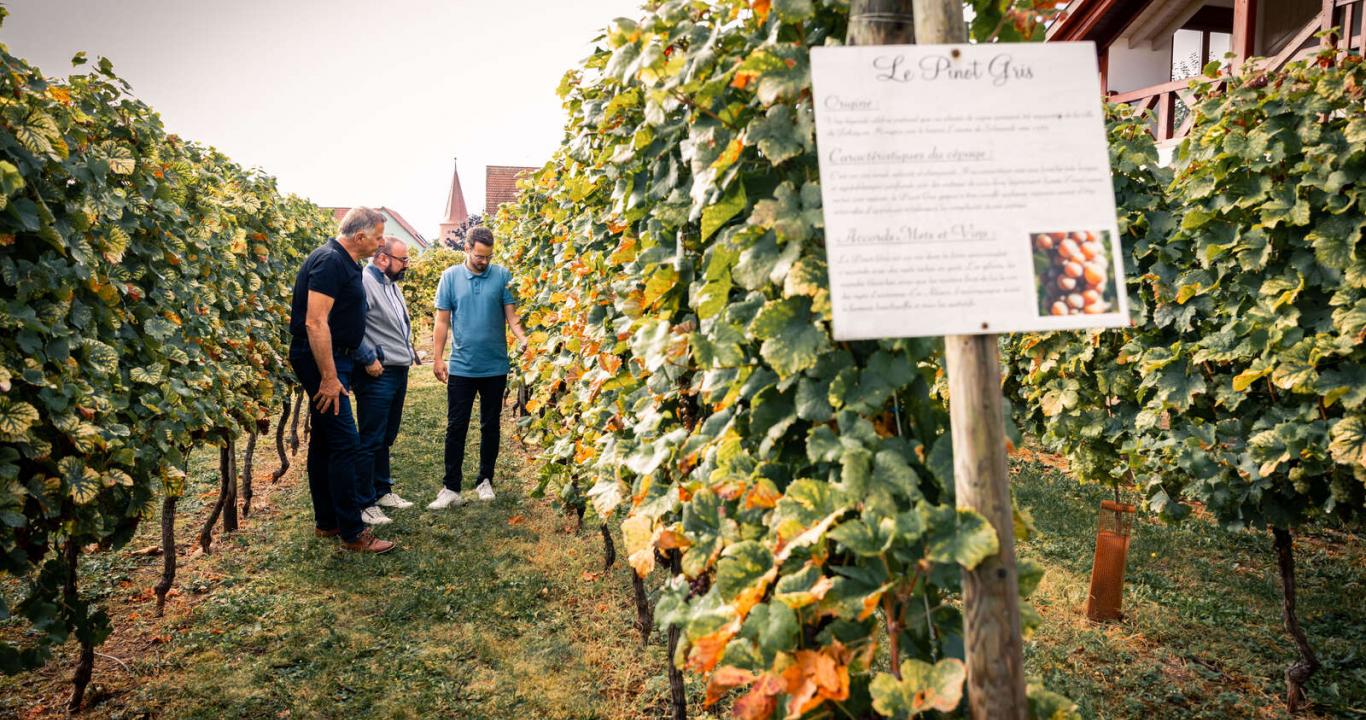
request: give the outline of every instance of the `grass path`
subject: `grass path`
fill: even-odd
[[[656,716],[667,700],[664,651],[658,633],[643,651],[632,628],[629,575],[624,561],[603,573],[601,540],[593,527],[572,535],[572,518],[554,511],[548,503],[526,499],[529,461],[506,430],[496,473],[498,500],[439,512],[424,509],[440,487],[445,409],[444,389],[425,368],[414,368],[403,428],[393,456],[397,490],[417,505],[389,513],[396,520],[376,534],[399,542],[399,549],[381,557],[338,552],[333,541],[314,538],[300,450],[293,470],[236,535],[215,541],[213,556],[189,556],[177,582],[183,591],[170,605],[165,619],[153,619],[137,588],[161,564],[158,558],[121,558],[123,567],[85,569],[113,580],[107,596],[118,632],[101,651],[116,657],[133,655],[132,677],[106,659],[98,661],[90,715],[192,718],[261,717],[642,718]],[[44,670],[46,692],[17,694],[14,679],[0,679],[0,711],[44,715],[59,708],[68,666],[64,656]],[[477,429],[471,428],[466,477],[473,477],[477,466]],[[276,466],[272,450],[258,459],[259,475]],[[187,499],[186,518],[202,518],[197,497]],[[194,521],[182,521],[181,543],[188,541]]]
[[[416,718],[641,720],[665,716],[668,694],[662,636],[656,632],[645,649],[637,641],[625,559],[604,573],[600,536],[592,526],[573,534],[573,519],[526,495],[536,468],[508,431],[498,465],[498,500],[441,512],[424,510],[440,485],[445,404],[444,391],[425,367],[415,369],[394,461],[398,492],[416,503],[378,533],[401,544],[398,551],[382,557],[349,555],[313,535],[301,450],[284,481],[271,487],[265,480],[276,465],[272,443],[261,442],[256,456],[258,502],[239,533],[216,540],[212,556],[185,551],[215,495],[217,453],[208,448],[194,458],[189,494],[181,503],[179,589],[163,618],[153,617],[150,589],[162,562],[137,550],[157,543],[155,523],[147,523],[128,549],[86,557],[83,590],[104,605],[114,618],[115,635],[101,648],[84,718]],[[1293,650],[1280,626],[1278,585],[1266,535],[1224,532],[1198,519],[1175,528],[1144,520],[1133,536],[1122,623],[1094,626],[1083,618],[1097,506],[1108,491],[1076,483],[1035,463],[1014,463],[1016,499],[1033,513],[1039,534],[1020,546],[1021,555],[1044,563],[1045,575],[1032,601],[1043,622],[1026,644],[1027,672],[1078,702],[1087,718],[1281,718],[1281,673]],[[1325,666],[1309,687],[1315,709],[1299,718],[1366,717],[1366,603],[1350,601],[1366,596],[1366,550],[1355,536],[1325,530],[1299,541],[1301,619]],[[73,655],[70,644],[43,670],[0,680],[0,717],[60,717]],[[704,718],[699,682],[690,681],[691,718]],[[466,477],[473,477],[478,440],[472,427]],[[19,630],[0,621],[0,634],[14,640]],[[13,599],[15,586],[0,583],[0,592]]]

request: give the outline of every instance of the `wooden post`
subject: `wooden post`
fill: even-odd
[[[970,713],[975,720],[1027,717],[1019,612],[1018,579],[1014,551],[1013,515],[1010,499],[997,335],[946,336],[946,368],[950,385],[950,407],[957,506],[979,511],[996,529],[1000,551],[971,571],[963,571],[964,635]],[[852,0],[847,41],[849,45],[926,43],[965,43],[967,39],[962,7],[958,0]]]
[[[1233,63],[1232,70],[1236,72],[1248,58],[1255,54],[1256,26],[1256,15],[1258,0],[1234,0],[1234,15],[1231,44],[1235,56]]]
[[[997,335],[946,336],[946,368],[949,384],[956,500],[957,507],[974,509],[988,520],[996,530],[1000,551],[970,571],[963,570],[964,639],[971,715],[974,719],[1025,718],[1027,713],[1012,510],[1009,483]]]

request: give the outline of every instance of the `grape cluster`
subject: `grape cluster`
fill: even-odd
[[[1110,311],[1112,304],[1106,296],[1108,273],[1103,246],[1094,232],[1038,233],[1033,238],[1036,256],[1047,259],[1048,266],[1039,279],[1042,284],[1041,309],[1049,315],[1100,314]]]

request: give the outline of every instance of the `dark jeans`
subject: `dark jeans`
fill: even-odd
[[[357,463],[359,451],[359,438],[349,397],[341,395],[339,413],[318,413],[313,401],[323,378],[312,356],[291,356],[290,361],[299,380],[308,394],[311,426],[307,460],[307,472],[317,528],[321,530],[338,529],[342,538],[348,542],[358,539],[365,527],[360,515],[363,508],[357,493]],[[345,357],[334,357],[340,383],[350,392],[352,361]]]
[[[354,393],[356,401],[360,451],[357,466],[358,493],[363,507],[371,506],[392,489],[390,450],[398,434],[407,389],[409,370],[408,366],[385,366],[380,377],[372,377],[362,368],[357,368],[353,374]]]
[[[506,375],[481,378],[470,378],[450,375],[447,382],[448,396],[448,417],[445,446],[445,474],[443,482],[446,488],[459,492],[462,484],[462,467],[468,428],[476,393],[480,402],[480,461],[479,480],[492,480],[500,442],[499,419],[507,379]]]

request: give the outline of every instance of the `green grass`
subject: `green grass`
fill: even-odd
[[[1243,718],[1284,716],[1282,671],[1295,657],[1293,644],[1281,625],[1280,584],[1269,533],[1225,531],[1198,517],[1176,526],[1167,526],[1149,516],[1140,516],[1131,539],[1124,593],[1124,621],[1097,626],[1084,617],[1099,502],[1112,496],[1108,488],[1079,486],[1069,478],[1031,463],[1015,467],[1014,491],[1018,502],[1032,511],[1039,535],[1020,546],[1020,556],[1042,562],[1048,570],[1032,602],[1045,621],[1026,644],[1026,668],[1052,689],[1076,700],[1087,718]],[[1359,537],[1323,529],[1296,539],[1299,617],[1324,667],[1311,682],[1308,694],[1318,704],[1311,716],[1366,716],[1366,556]]]
[[[154,618],[148,593],[161,561],[132,551],[157,542],[155,522],[144,527],[128,549],[86,557],[84,588],[111,609],[117,630],[99,657],[85,716],[195,718],[655,718],[665,716],[668,693],[662,635],[642,649],[632,629],[629,576],[624,561],[603,574],[601,541],[594,527],[573,534],[573,519],[528,496],[536,468],[507,430],[498,468],[498,501],[439,512],[424,510],[440,484],[445,405],[444,390],[424,367],[414,372],[404,422],[394,457],[397,490],[418,505],[389,514],[396,520],[376,534],[399,542],[398,551],[379,557],[341,553],[333,541],[314,538],[306,484],[296,468],[278,487],[257,480],[261,499],[239,533],[215,541],[213,555],[183,554],[177,589],[165,618]],[[1015,495],[1033,513],[1039,532],[1019,552],[1046,565],[1046,575],[1032,600],[1044,621],[1026,643],[1027,672],[1078,702],[1087,718],[1282,717],[1282,670],[1293,650],[1279,623],[1279,594],[1269,536],[1221,531],[1198,519],[1176,527],[1141,521],[1130,549],[1124,622],[1093,626],[1083,615],[1101,488],[1084,487],[1032,463],[1016,465]],[[1312,717],[1352,716],[1366,706],[1366,553],[1354,537],[1326,531],[1300,541],[1301,618],[1326,668],[1311,682]],[[66,692],[73,649],[66,647],[48,668],[0,681],[0,716],[56,717]],[[180,542],[187,547],[214,495],[217,453],[209,449],[194,458],[191,490],[181,504]],[[256,459],[258,478],[275,467],[273,443],[263,440]],[[691,718],[703,717],[701,683],[690,680]],[[477,430],[471,427],[466,478],[477,465]]]

